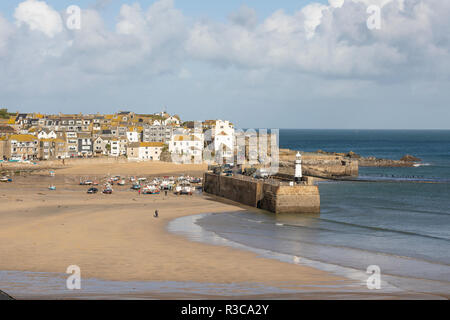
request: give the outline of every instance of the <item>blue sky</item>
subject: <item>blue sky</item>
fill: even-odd
[[[326,3],[329,1],[323,0],[312,1],[308,0],[250,0],[246,1],[232,0],[221,1],[219,0],[175,0],[175,5],[188,15],[196,17],[207,17],[213,19],[225,19],[229,13],[235,10],[244,4],[255,9],[261,18],[268,16],[276,10],[281,9],[291,12],[300,9],[310,2]],[[125,3],[131,3],[138,2],[143,6],[147,6],[155,2],[151,0],[135,1],[111,0],[48,0],[47,3],[57,10],[63,10],[70,5],[77,5],[83,8],[89,8],[93,7],[102,8],[102,13],[108,21],[114,21],[121,6]],[[15,8],[22,1],[10,0],[0,2],[0,11],[11,18]]]
[[[15,111],[72,112],[112,112],[124,109],[145,113],[160,111],[163,107],[185,119],[195,120],[225,118],[242,127],[299,128],[450,129],[450,33],[450,2],[435,0],[392,0],[260,1],[162,0],[155,1],[93,0],[74,1],[58,0],[1,1],[0,13],[0,105]],[[83,10],[81,31],[66,30],[63,13],[66,6],[78,4]],[[366,25],[368,4],[382,5],[382,29],[370,30]]]

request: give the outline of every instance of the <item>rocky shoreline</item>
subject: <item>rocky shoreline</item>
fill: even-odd
[[[401,159],[397,160],[389,159],[384,159],[373,157],[363,157],[351,151],[347,153],[325,152],[327,151],[318,150],[317,153],[319,154],[339,156],[346,158],[357,160],[360,167],[413,167],[418,164],[422,161],[421,159],[411,155],[404,155]]]
[[[372,157],[363,157],[351,151],[347,153],[329,152],[319,150],[315,152],[301,152],[302,156],[302,171],[305,176],[317,177],[326,179],[329,178],[356,177],[359,175],[359,167],[411,167],[418,166],[422,160],[414,156],[406,155],[399,160],[387,159],[383,159]],[[295,156],[298,151],[287,149],[280,149],[279,158],[279,175],[286,176],[294,176]]]

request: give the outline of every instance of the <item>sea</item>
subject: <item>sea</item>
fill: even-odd
[[[379,271],[383,285],[402,290],[450,295],[450,130],[280,130],[280,147],[309,152],[320,150],[332,152],[347,152],[352,151],[365,157],[372,156],[379,158],[398,159],[407,154],[423,159],[419,166],[407,168],[383,168],[361,167],[359,173],[360,181],[342,181],[320,182],[321,214],[274,214],[258,210],[212,214],[181,218],[169,226],[172,231],[186,234],[201,241],[223,243],[261,253],[265,256],[294,263],[301,263],[364,281],[364,275]]]

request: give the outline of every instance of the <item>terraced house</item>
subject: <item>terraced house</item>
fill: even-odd
[[[7,142],[5,150],[6,157],[13,160],[37,160],[39,153],[39,142],[38,138],[32,135],[26,134],[20,134],[18,135],[14,135],[10,136]]]
[[[39,143],[40,144],[39,153],[39,159],[43,160],[47,160],[64,159],[68,157],[67,151],[66,144],[65,140],[61,139],[41,139]]]

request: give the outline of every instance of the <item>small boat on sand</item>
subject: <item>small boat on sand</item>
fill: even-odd
[[[110,184],[106,184],[104,190],[101,192],[104,194],[112,194],[113,192],[112,186]]]
[[[0,182],[2,182],[6,183],[14,181],[12,180],[13,179],[7,176],[2,176],[4,177],[0,178]]]
[[[133,184],[131,188],[133,190],[138,190],[142,187],[138,184]]]
[[[186,181],[184,181],[176,186],[175,190],[175,194],[180,195],[192,195],[195,189],[196,188],[192,187],[190,183]]]
[[[155,185],[149,185],[145,187],[144,187],[142,191],[143,194],[160,194],[160,188]]]

